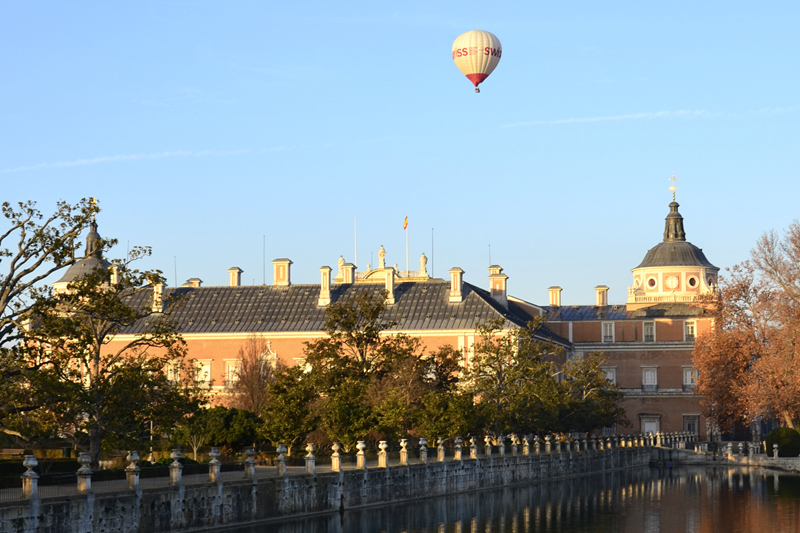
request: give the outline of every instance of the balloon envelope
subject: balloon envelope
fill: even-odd
[[[475,30],[461,34],[454,42],[452,49],[452,57],[457,67],[476,87],[488,77],[496,67],[502,55],[502,47],[498,38],[490,32]]]

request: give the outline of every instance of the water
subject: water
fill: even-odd
[[[650,469],[592,476],[576,479],[436,498],[304,519],[226,530],[238,533],[276,532],[281,533],[338,533],[361,532],[409,533],[511,533],[545,532],[549,533],[618,532],[653,533],[704,532],[800,532],[800,476],[755,469],[735,469],[704,467],[686,467],[673,469]]]

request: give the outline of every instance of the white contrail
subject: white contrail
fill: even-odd
[[[177,151],[161,152],[146,154],[125,154],[110,156],[106,156],[48,163],[41,163],[33,165],[9,168],[0,170],[0,174],[3,174],[28,171],[46,168],[61,168],[92,165],[111,162],[168,158],[173,157],[194,157],[225,156],[246,154],[252,151],[248,149],[240,149],[224,151],[214,150],[192,151]]]
[[[602,122],[633,120],[640,120],[683,117],[698,116],[708,115],[707,110],[680,110],[674,111],[645,112],[630,114],[582,118],[574,118],[513,123],[500,126],[506,128],[539,125],[551,125],[581,123]]]

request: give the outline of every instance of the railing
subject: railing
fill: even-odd
[[[696,301],[698,297],[692,296],[642,296],[628,297],[628,303],[646,303],[669,302],[689,302]]]
[[[642,387],[642,392],[657,392],[658,390],[658,386],[656,383],[655,385],[651,384],[643,384]]]
[[[303,457],[305,466],[289,466],[285,445],[279,445],[274,467],[257,467],[254,450],[249,449],[245,452],[246,458],[236,470],[222,472],[218,448],[211,449],[208,473],[183,475],[183,467],[178,460],[183,457],[179,449],[172,450],[168,476],[141,478],[143,471],[138,465],[139,453],[131,450],[125,460],[130,464],[123,470],[126,478],[103,481],[92,481],[93,472],[88,467],[91,461],[89,453],[81,453],[78,462],[82,465],[75,474],[76,481],[69,484],[38,486],[39,476],[33,469],[39,465],[35,455],[26,455],[23,464],[29,470],[22,475],[22,487],[0,489],[0,501],[27,500],[63,497],[91,493],[121,492],[138,488],[148,489],[250,479],[254,484],[259,479],[351,470],[363,470],[369,467],[385,468],[396,465],[409,465],[473,459],[482,461],[493,457],[554,455],[566,453],[601,452],[619,448],[640,448],[654,445],[653,437],[649,435],[590,436],[585,434],[562,441],[563,436],[549,435],[521,439],[513,434],[508,436],[487,436],[481,439],[471,437],[468,443],[459,438],[452,439],[454,446],[446,448],[444,438],[437,439],[439,446],[428,448],[426,439],[420,439],[419,447],[413,450],[407,448],[410,444],[407,438],[400,441],[401,451],[389,453],[387,441],[381,441],[376,457],[367,455],[365,442],[359,440],[354,464],[351,456],[339,454],[340,444],[333,444],[333,454],[322,459],[325,464],[317,465],[314,444],[308,444],[305,449],[309,453]]]
[[[603,342],[607,343],[611,343],[614,341],[614,337],[612,336],[604,335],[603,338]]]
[[[646,342],[651,343],[655,341],[654,336],[655,335],[645,335],[644,338],[644,342]]]
[[[683,384],[683,392],[694,392],[696,388],[696,386],[693,382],[692,384]]]

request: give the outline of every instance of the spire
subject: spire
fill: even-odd
[[[664,242],[686,241],[686,238],[683,223],[683,217],[678,211],[679,204],[673,200],[669,205],[670,211],[665,220]]]
[[[86,247],[84,253],[85,256],[92,256],[98,254],[99,256],[100,249],[99,242],[101,239],[99,234],[97,230],[97,224],[94,218],[90,224],[90,230],[86,238]]]

